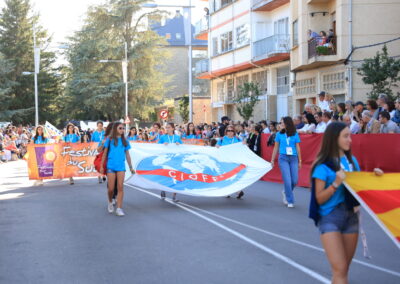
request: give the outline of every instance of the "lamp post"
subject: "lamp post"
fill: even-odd
[[[180,5],[162,5],[151,3],[141,5],[145,8],[170,7],[176,7],[183,8],[188,10],[188,18],[187,23],[188,33],[187,31],[188,36],[185,37],[189,47],[188,54],[189,59],[188,70],[188,81],[189,87],[188,85],[189,105],[189,121],[193,122],[193,104],[192,83],[192,29],[191,8],[192,8],[196,7],[191,5],[191,0],[189,0],[189,4],[188,6]]]
[[[127,46],[127,42],[125,42],[124,45],[125,52],[125,56],[123,60],[99,60],[100,63],[119,62],[121,63],[122,67],[123,81],[125,85],[125,120],[128,116],[128,57]]]

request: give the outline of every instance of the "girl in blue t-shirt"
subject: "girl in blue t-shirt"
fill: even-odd
[[[138,140],[138,136],[136,127],[131,127],[127,139],[130,142],[136,141]]]
[[[70,123],[68,123],[66,129],[66,131],[64,131],[64,142],[69,143],[76,143],[80,142],[79,130],[78,129],[74,124]],[[74,185],[74,181],[73,177],[70,177],[69,180],[70,185]]]
[[[156,142],[160,139],[161,135],[160,129],[161,131],[161,127],[160,123],[157,122],[153,124],[152,130],[149,134],[148,141],[151,142]]]
[[[115,181],[117,181],[117,187],[118,191],[117,198],[117,208],[115,212],[117,216],[123,216],[125,215],[122,209],[123,197],[124,193],[123,189],[123,185],[125,177],[125,160],[128,164],[131,172],[133,175],[135,172],[132,167],[131,158],[129,153],[130,145],[124,136],[125,126],[120,122],[115,122],[113,125],[112,133],[106,140],[104,146],[104,152],[101,165],[103,165],[106,157],[108,158],[107,163],[108,192],[108,213],[114,213],[114,205],[112,201],[115,187]],[[101,167],[100,172],[104,172],[103,166]]]
[[[194,139],[195,135],[196,135],[195,130],[195,126],[193,122],[189,122],[187,125],[186,130],[183,134],[182,132],[182,139]]]
[[[313,166],[311,171],[312,183],[312,196],[315,196],[316,202],[319,206],[317,216],[309,216],[317,221],[321,236],[321,241],[328,259],[330,263],[333,276],[332,283],[348,283],[347,277],[349,269],[357,245],[359,226],[359,218],[356,212],[358,203],[347,190],[342,183],[345,178],[345,172],[359,171],[360,168],[356,159],[351,153],[351,133],[349,128],[344,123],[338,122],[333,122],[327,126],[324,134],[320,151]],[[379,169],[374,169],[376,175],[381,175],[384,173]],[[314,203],[311,201],[310,211]]]
[[[31,141],[32,144],[46,144],[48,143],[48,139],[47,138],[44,134],[44,130],[43,126],[40,125],[36,127],[36,129],[35,134]],[[36,180],[34,184],[36,186],[43,185],[43,180],[39,180],[41,179],[37,180]]]
[[[96,142],[98,143],[102,142],[105,136],[105,132],[103,127],[103,123],[102,121],[98,121],[97,124],[97,130],[93,132],[92,137],[91,135],[91,140],[92,142]]]
[[[294,198],[293,191],[298,181],[298,172],[301,167],[301,155],[299,143],[301,142],[291,117],[283,117],[280,123],[280,132],[277,133],[275,139],[275,144],[271,160],[271,166],[274,167],[275,158],[279,150],[279,165],[284,183],[284,191],[282,192],[283,202],[289,208],[294,208]]]
[[[171,144],[175,144],[177,145],[182,144],[182,140],[181,140],[180,136],[175,134],[175,127],[174,123],[168,123],[166,127],[167,134],[162,135],[159,141],[157,142],[160,144],[168,145]],[[165,191],[161,191],[161,198],[164,199],[165,199],[166,195]],[[173,200],[174,202],[178,202],[179,201],[176,197],[176,193],[174,193],[173,196]]]

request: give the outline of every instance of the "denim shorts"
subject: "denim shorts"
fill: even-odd
[[[117,172],[121,172],[120,171],[116,171],[111,169],[107,169],[107,173],[115,173],[116,174]],[[124,172],[126,171],[121,171],[123,172]]]
[[[340,203],[334,208],[332,212],[325,216],[321,216],[318,225],[321,234],[332,232],[338,232],[344,234],[349,234],[358,233],[359,229],[359,218],[358,213],[356,213],[347,209],[344,203]]]

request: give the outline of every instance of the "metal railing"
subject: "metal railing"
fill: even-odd
[[[336,36],[330,36],[326,37],[315,37],[309,40],[308,43],[308,58],[312,58],[316,56],[336,55],[337,40]]]
[[[203,59],[201,60],[196,62],[195,67],[195,74],[197,75],[203,73],[209,72],[209,59]]]
[[[282,53],[288,53],[290,49],[290,36],[287,34],[277,34],[257,41],[253,43],[253,57],[269,57],[275,54]]]
[[[209,27],[209,16],[206,16],[202,18],[195,24],[195,35],[201,34],[202,33],[208,31]]]

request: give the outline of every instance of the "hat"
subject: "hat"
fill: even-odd
[[[360,101],[357,101],[355,104],[355,106],[361,105],[364,106],[364,103]]]
[[[221,122],[225,121],[226,120],[230,121],[230,120],[228,116],[224,116],[221,118]]]
[[[321,91],[318,96],[325,96],[326,95],[325,91]]]

